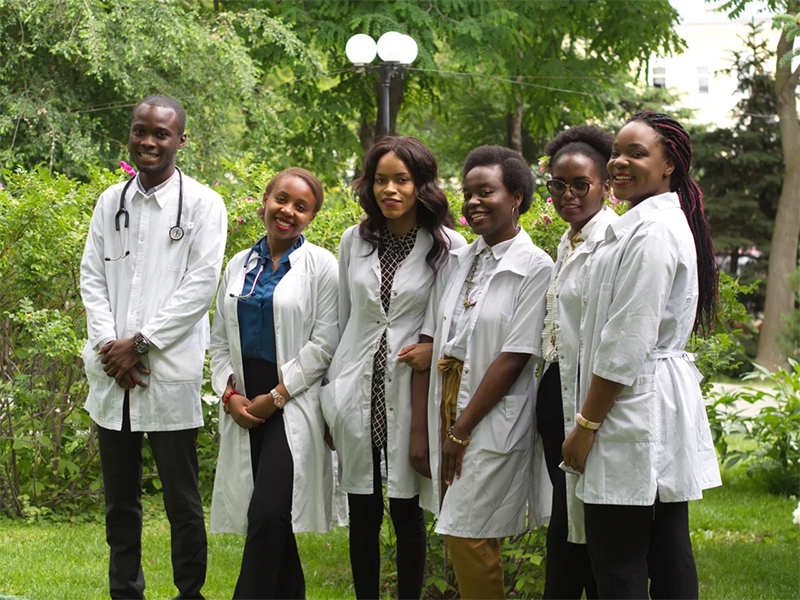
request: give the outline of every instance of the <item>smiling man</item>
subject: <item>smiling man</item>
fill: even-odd
[[[149,96],[133,108],[128,147],[139,174],[127,181],[110,187],[100,197],[93,215],[81,265],[81,290],[87,316],[88,342],[82,354],[90,387],[86,408],[97,426],[106,505],[106,533],[110,551],[110,593],[112,598],[144,598],[144,578],[141,566],[142,510],[141,506],[142,450],[145,431],[157,466],[171,528],[174,581],[181,598],[200,598],[205,578],[207,546],[202,505],[198,488],[197,433],[203,422],[200,395],[204,357],[209,337],[207,312],[216,291],[226,240],[226,210],[219,195],[181,172],[176,165],[176,154],[186,143],[184,110],[178,101],[165,96]]]

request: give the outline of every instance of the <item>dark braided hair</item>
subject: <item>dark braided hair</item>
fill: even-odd
[[[633,115],[627,122],[641,121],[648,125],[658,133],[666,156],[674,161],[675,167],[670,179],[670,190],[677,194],[693,235],[697,254],[699,299],[694,327],[694,332],[708,333],[715,327],[717,316],[717,304],[719,296],[718,268],[714,255],[714,249],[709,227],[704,212],[702,191],[691,175],[692,149],[689,135],[677,121],[667,114],[645,111]]]
[[[438,182],[438,167],[435,158],[429,149],[417,138],[410,136],[384,136],[369,151],[364,160],[364,174],[352,184],[356,195],[367,217],[359,226],[359,235],[372,246],[371,255],[378,247],[382,228],[386,222],[375,197],[373,189],[378,161],[387,153],[394,152],[410,170],[414,183],[414,191],[417,203],[417,222],[432,234],[433,240],[432,246],[426,257],[426,262],[435,273],[445,260],[450,247],[450,241],[443,228],[454,229],[455,221],[449,209],[447,197]]]
[[[549,164],[548,169],[551,173],[558,156],[578,154],[585,156],[594,162],[602,181],[609,179],[607,164],[611,154],[614,139],[612,135],[596,127],[587,125],[583,125],[570,128],[560,133],[545,146],[545,154],[549,156]]]

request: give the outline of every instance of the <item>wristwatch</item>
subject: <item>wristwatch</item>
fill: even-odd
[[[286,402],[286,398],[279,393],[274,387],[270,392],[273,398],[274,404],[276,408],[282,408]]]
[[[150,348],[150,342],[145,338],[141,332],[136,332],[133,337],[134,351],[139,355],[144,355],[148,353]]]

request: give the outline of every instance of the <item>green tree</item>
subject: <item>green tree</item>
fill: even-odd
[[[138,0],[134,2],[103,2],[99,0],[52,0],[45,2],[7,0],[0,7],[0,168],[29,167],[42,162],[54,171],[87,177],[87,165],[98,164],[109,166],[127,154],[125,148],[132,107],[143,96],[160,92],[179,98],[187,109],[190,143],[182,156],[183,164],[195,171],[212,170],[222,156],[240,153],[245,129],[251,138],[267,140],[280,130],[280,120],[271,108],[280,88],[265,86],[261,69],[249,54],[268,45],[302,63],[312,62],[295,36],[277,20],[259,13],[203,15],[190,3],[174,0]]]
[[[760,336],[757,363],[771,370],[775,370],[785,364],[785,356],[780,347],[778,339],[782,326],[782,316],[790,313],[794,309],[795,298],[787,277],[796,269],[798,257],[798,241],[800,237],[800,123],[797,110],[797,90],[800,79],[800,64],[793,71],[791,63],[780,60],[794,49],[794,39],[788,37],[783,30],[777,44],[774,94],[776,103],[784,168],[784,174],[770,247],[764,318]],[[767,0],[766,5],[770,11],[783,13],[797,17],[800,13],[800,0]],[[727,0],[721,4],[720,8],[729,12],[731,18],[738,17],[751,0]]]
[[[729,253],[730,259],[729,273],[736,277],[740,251],[751,246],[768,253],[783,177],[783,166],[780,154],[780,130],[775,116],[777,107],[774,92],[775,79],[766,64],[772,55],[765,40],[759,41],[762,26],[751,23],[745,41],[745,50],[733,53],[731,67],[727,72],[738,79],[737,91],[744,97],[736,106],[736,118],[732,128],[719,128],[694,135],[694,164],[698,174],[698,180],[704,190],[706,214],[712,230],[717,251]]]
[[[420,50],[418,59],[404,77],[392,80],[390,114],[392,132],[419,135],[439,154],[459,156],[459,163],[470,148],[483,143],[502,143],[523,151],[533,161],[537,142],[570,124],[603,117],[614,103],[616,91],[629,72],[643,66],[651,54],[680,50],[682,43],[672,28],[678,16],[667,0],[656,0],[643,4],[600,0],[592,3],[567,1],[535,2],[503,0],[349,1],[330,2],[289,0],[264,2],[219,1],[220,10],[252,10],[257,6],[287,25],[332,76],[325,77],[286,56],[263,53],[255,57],[266,73],[267,68],[284,70],[293,77],[286,103],[280,106],[281,120],[289,132],[284,163],[301,162],[330,172],[329,165],[346,163],[373,145],[380,116],[377,75],[352,68],[344,54],[345,43],[354,33],[366,33],[375,38],[392,29],[415,37]]]

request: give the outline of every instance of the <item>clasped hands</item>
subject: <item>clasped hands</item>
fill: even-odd
[[[130,390],[137,386],[146,388],[147,384],[141,379],[140,374],[150,375],[150,370],[142,364],[140,355],[136,353],[132,337],[109,341],[97,352],[102,356],[101,360],[105,373],[116,380],[119,386],[126,390]]]

